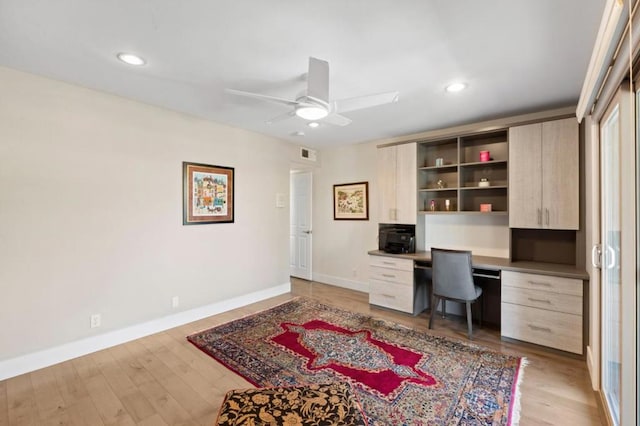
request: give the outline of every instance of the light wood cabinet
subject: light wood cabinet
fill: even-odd
[[[575,118],[564,119],[509,128],[509,227],[516,228],[557,229],[574,230],[579,229],[579,142],[578,125]]]
[[[377,149],[377,164],[378,212],[379,222],[384,223],[396,223],[396,151],[396,147],[386,147]]]
[[[387,223],[416,224],[417,215],[416,198],[416,163],[416,143],[410,143],[394,146],[379,148],[377,152],[377,159],[379,223]]]
[[[412,260],[377,256],[370,256],[369,268],[370,272],[369,277],[370,286],[369,293],[369,303],[380,306],[409,313],[414,313],[414,277],[413,273],[414,267]]]
[[[507,337],[579,354],[583,354],[583,284],[581,280],[576,279],[508,271],[502,271],[501,309],[501,335]]]
[[[547,122],[542,125],[543,134],[542,141],[543,163],[542,205],[545,210],[544,222],[546,227],[553,229],[579,229],[579,133],[578,124],[575,118]]]

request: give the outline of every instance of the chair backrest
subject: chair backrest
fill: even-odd
[[[431,248],[432,268],[432,276],[433,290],[434,294],[448,298],[464,300],[472,300],[476,299],[473,277],[471,251],[466,251]]]

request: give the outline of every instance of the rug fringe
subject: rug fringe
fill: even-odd
[[[522,382],[524,374],[524,369],[529,363],[528,358],[522,357],[519,362],[519,366],[515,383],[513,385],[513,390],[512,392],[513,398],[510,410],[508,426],[518,426],[520,420],[521,400],[521,391],[520,386]]]

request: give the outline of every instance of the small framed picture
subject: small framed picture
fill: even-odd
[[[219,223],[234,223],[234,168],[221,166],[183,162],[183,225]]]
[[[339,184],[333,185],[334,191],[333,197],[334,205],[334,220],[369,220],[368,191],[368,182],[357,182],[359,183]]]

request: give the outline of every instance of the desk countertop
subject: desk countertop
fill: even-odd
[[[472,262],[474,267],[495,270],[507,270],[528,273],[557,276],[585,280],[589,280],[586,270],[570,265],[557,264],[540,262],[524,261],[511,261],[507,258],[480,256],[473,255]],[[429,251],[420,251],[415,253],[405,254],[392,254],[379,250],[373,250],[368,252],[369,255],[393,257],[408,259],[415,261],[431,261],[431,255]]]

